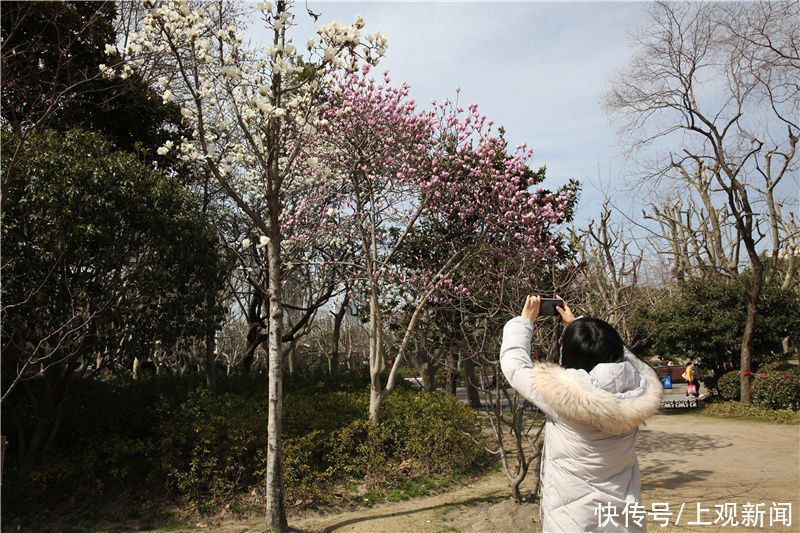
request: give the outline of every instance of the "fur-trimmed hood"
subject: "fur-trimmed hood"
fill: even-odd
[[[624,362],[597,365],[591,372],[573,369],[567,369],[552,363],[534,363],[533,379],[542,398],[559,417],[571,422],[589,426],[608,434],[619,434],[635,430],[648,418],[657,412],[661,404],[663,388],[656,374],[648,365],[627,352]]]

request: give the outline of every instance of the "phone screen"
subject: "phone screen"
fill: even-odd
[[[540,315],[545,316],[555,316],[559,314],[555,308],[558,306],[563,308],[564,304],[563,300],[555,298],[542,298],[540,308]]]

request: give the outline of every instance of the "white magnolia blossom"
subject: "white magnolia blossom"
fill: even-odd
[[[279,35],[270,42],[251,49],[244,43],[242,28],[231,24],[220,27],[216,6],[192,6],[184,0],[156,4],[146,13],[140,31],[129,33],[123,62],[113,67],[100,66],[101,72],[107,77],[132,75],[133,68],[144,68],[154,55],[169,56],[166,63],[190,70],[159,77],[155,88],[164,102],[174,102],[179,105],[182,118],[192,133],[177,143],[165,143],[156,151],[163,156],[171,152],[183,161],[203,164],[248,202],[263,206],[268,194],[267,181],[275,170],[266,164],[276,158],[268,151],[276,145],[267,133],[285,125],[298,134],[288,144],[301,142],[329,123],[312,112],[321,92],[337,95],[341,92],[333,78],[322,78],[323,72],[338,66],[355,67],[350,53],[355,51],[368,63],[375,64],[386,51],[386,39],[379,32],[363,36],[364,20],[359,14],[351,27],[334,22],[318,27],[316,36],[307,42],[308,52],[298,51],[287,34],[268,31],[264,35]],[[290,146],[277,156],[278,173],[283,183],[282,191],[301,196],[312,188],[333,187],[337,176],[316,157],[288,157]],[[345,242],[337,234],[330,234],[331,221],[285,240],[285,250],[293,255],[292,260],[315,239],[322,245],[344,246]],[[271,29],[284,30],[288,35],[293,23],[293,14],[278,9],[270,2],[260,2],[260,20]],[[331,219],[348,214],[326,204],[321,211]],[[299,65],[318,69],[293,78]],[[319,214],[321,207],[308,205],[305,216]],[[297,218],[277,214],[282,222],[289,224]],[[248,250],[253,243],[247,238],[241,241],[242,250]],[[279,83],[280,103],[272,90],[273,83]],[[266,246],[267,236],[260,236],[257,247]],[[300,84],[284,80],[304,79]]]
[[[167,140],[162,146],[157,149],[157,153],[162,156],[166,155],[173,147],[173,142],[169,140]]]
[[[240,75],[240,70],[235,66],[231,65],[227,65],[222,67],[221,72],[223,76],[231,79],[235,78]]]

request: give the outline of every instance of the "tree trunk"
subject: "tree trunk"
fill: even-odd
[[[217,392],[216,381],[216,332],[214,326],[210,325],[207,329],[206,334],[205,366],[207,386],[212,395],[216,396]]]
[[[474,409],[479,409],[481,405],[480,395],[477,386],[478,382],[476,378],[475,367],[473,359],[468,356],[462,358],[465,386],[470,407]]]
[[[424,390],[431,392],[435,391],[436,384],[435,383],[435,379],[436,365],[429,361],[425,361],[420,364],[420,370],[422,382],[422,386]]]
[[[458,355],[452,348],[447,355],[446,372],[447,370],[445,389],[446,394],[456,395],[457,385],[456,379],[457,375]]]
[[[63,364],[52,366],[41,375],[45,385],[45,391],[43,395],[37,396],[31,387],[25,386],[36,417],[30,441],[20,446],[20,459],[21,469],[25,471],[33,465],[36,459],[50,447],[60,428],[66,403],[67,396],[74,370],[77,364],[74,360]]]
[[[291,375],[296,371],[297,357],[296,352],[297,338],[293,338],[290,345],[286,359],[288,363],[288,371]]]
[[[757,308],[764,280],[764,267],[756,248],[756,242],[753,236],[754,231],[752,213],[746,189],[737,179],[730,169],[725,166],[726,171],[732,183],[727,187],[722,184],[728,195],[728,203],[734,218],[738,234],[741,242],[744,246],[750,261],[752,276],[751,284],[747,291],[747,313],[741,348],[741,359],[740,366],[741,374],[740,402],[749,405],[751,401],[751,387],[752,379],[751,370],[753,337],[755,333],[755,323],[757,315]]]
[[[741,386],[740,391],[742,404],[751,404],[751,391],[752,375],[748,373],[751,372],[752,351],[753,339],[755,331],[755,324],[757,313],[757,306],[761,291],[763,276],[763,272],[761,268],[753,268],[753,277],[752,284],[748,293],[747,313],[741,348]]]
[[[346,294],[339,310],[334,315],[334,324],[332,340],[331,352],[328,359],[329,367],[329,371],[331,375],[335,375],[337,373],[339,364],[339,344],[342,321],[347,312],[349,299],[349,294]]]
[[[140,359],[138,357],[134,357],[132,367],[132,376],[134,380],[138,379],[139,370],[141,363]]]
[[[376,425],[379,421],[379,416],[380,406],[383,399],[382,387],[380,379],[380,375],[384,368],[382,344],[382,335],[380,313],[377,287],[373,284],[371,289],[370,310],[369,351],[370,375],[370,391],[369,424]]]
[[[261,314],[260,310],[265,299],[260,288],[253,286],[254,293],[248,308],[248,329],[246,346],[244,355],[242,361],[242,366],[245,371],[249,373],[254,363],[256,351],[263,341],[266,340],[262,331]]]
[[[787,358],[790,356],[791,344],[791,336],[787,335],[788,336],[783,337],[781,342],[783,355]]]
[[[281,439],[282,419],[282,330],[283,315],[281,301],[282,287],[280,256],[280,227],[278,219],[279,207],[275,204],[278,200],[276,195],[270,207],[270,233],[268,242],[269,286],[269,326],[268,338],[269,342],[268,381],[268,428],[266,489],[267,511],[267,529],[276,533],[288,532],[288,525],[285,509],[282,462],[282,443]]]
[[[353,348],[352,333],[351,328],[347,328],[347,351],[345,357],[346,363],[348,370],[352,371],[354,369],[353,360]]]
[[[376,425],[380,422],[380,408],[384,397],[382,391],[371,386],[370,393],[369,420],[369,424]]]

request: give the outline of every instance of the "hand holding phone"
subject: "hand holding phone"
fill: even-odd
[[[561,298],[541,298],[541,301],[539,313],[542,316],[560,316],[556,308],[557,307],[565,308],[566,304]]]
[[[563,321],[565,325],[569,325],[575,320],[575,316],[569,307],[566,303],[562,301],[561,304],[557,304],[555,307],[556,315]]]

